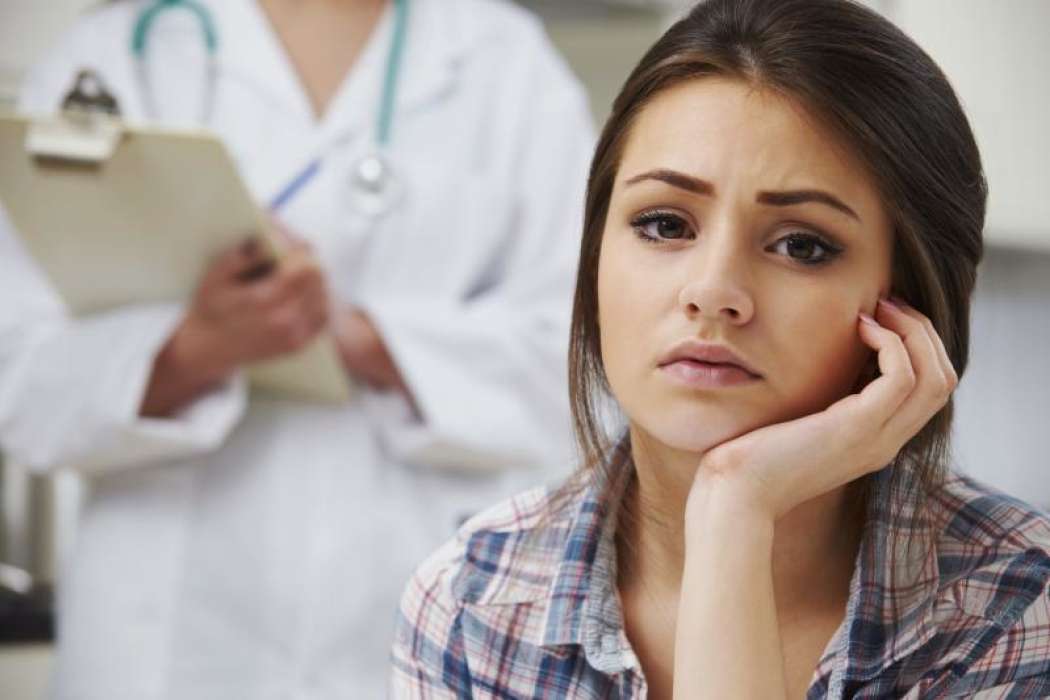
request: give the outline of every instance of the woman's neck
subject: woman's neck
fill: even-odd
[[[662,598],[676,597],[680,587],[685,554],[684,517],[686,503],[702,454],[677,451],[653,445],[651,441],[632,432],[632,452],[637,476],[628,488],[618,530],[620,586],[642,586]],[[863,524],[863,506],[856,497],[856,488],[848,486],[831,492],[800,506],[777,521],[772,561],[777,607],[784,612],[829,604],[847,594]]]

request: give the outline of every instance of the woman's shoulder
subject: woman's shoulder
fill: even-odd
[[[1011,556],[1041,556],[1050,558],[1050,513],[970,477],[955,473],[950,476],[941,487],[933,493],[934,515],[939,529],[939,548],[942,554],[955,555],[959,561],[983,562],[989,558],[983,554],[995,553],[996,560]]]
[[[525,492],[496,504],[465,522],[454,537],[420,565],[413,578],[414,584],[435,593],[449,604],[467,603],[477,605],[531,602],[546,596],[551,578],[561,558],[571,522],[570,509],[562,500],[562,492],[547,486]]]
[[[952,475],[934,495],[934,509],[938,521],[937,564],[939,577],[937,638],[956,641],[950,645],[966,652],[959,662],[960,677],[956,689],[967,687],[976,692],[994,679],[994,685],[1027,682],[1031,678],[1050,679],[1050,582],[1050,514],[974,479],[958,474]],[[1050,693],[1049,680],[1042,688]]]
[[[1030,607],[1050,623],[1050,514],[1019,499],[964,475],[952,474],[934,496],[934,516],[937,523],[937,562],[941,588],[966,613],[1002,623],[1005,615],[1018,612],[1020,606]],[[1043,631],[1050,633],[1050,625]]]

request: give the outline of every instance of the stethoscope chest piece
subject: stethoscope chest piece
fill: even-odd
[[[395,174],[387,158],[379,152],[373,152],[360,159],[354,166],[351,175],[350,190],[351,204],[356,210],[369,217],[376,218],[388,213],[396,204],[402,194],[402,184]]]

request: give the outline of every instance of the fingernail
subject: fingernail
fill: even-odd
[[[900,306],[889,298],[885,299],[880,299],[879,303],[889,307],[896,310],[900,310]]]
[[[904,300],[899,297],[894,296],[890,297],[890,301],[899,308],[908,308],[909,304]]]
[[[879,325],[872,316],[862,312],[863,313],[858,314],[863,322],[873,326],[877,326]]]

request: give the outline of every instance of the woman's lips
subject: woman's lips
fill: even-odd
[[[682,359],[667,364],[661,365],[660,369],[668,375],[672,380],[693,388],[716,388],[734,386],[756,381],[760,378],[735,365],[731,364],[705,362],[692,359]]]

